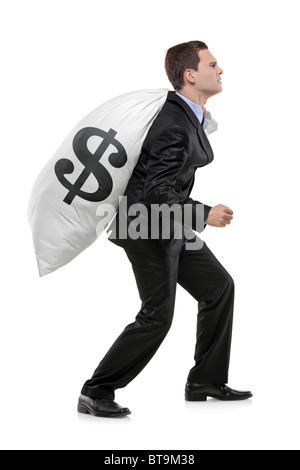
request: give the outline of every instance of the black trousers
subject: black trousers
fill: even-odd
[[[127,326],[101,361],[92,378],[86,382],[82,390],[82,394],[94,398],[114,398],[115,390],[124,387],[138,375],[151,359],[161,344],[170,329],[173,317],[177,283],[193,296],[198,303],[197,338],[195,354],[195,364],[188,375],[188,381],[200,384],[223,384],[228,382],[228,372],[230,356],[234,300],[234,284],[232,278],[204,243],[203,249],[189,251],[184,248],[179,256],[167,256],[126,252],[128,257],[132,264],[142,304],[141,309],[136,318],[135,322]]]

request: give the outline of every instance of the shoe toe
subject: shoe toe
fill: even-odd
[[[120,413],[123,415],[127,415],[131,414],[131,411],[127,408],[121,408]]]

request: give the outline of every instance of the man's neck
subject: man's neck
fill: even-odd
[[[185,87],[181,88],[183,89],[178,90],[178,94],[179,93],[195,103],[202,108],[204,107],[207,101],[208,97],[205,95],[198,92],[193,89]]]

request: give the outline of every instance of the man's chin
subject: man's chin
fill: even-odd
[[[222,84],[218,84],[217,90],[215,94],[218,94],[222,92],[223,91]]]
[[[211,97],[215,95],[220,94],[223,90],[222,85],[218,86],[217,89],[213,90],[212,90],[210,95]]]

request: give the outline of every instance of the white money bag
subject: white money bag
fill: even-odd
[[[28,209],[28,219],[31,227],[35,252],[40,276],[50,273],[67,264],[96,240],[104,227],[99,231],[99,205],[112,208],[105,222],[111,221],[118,209],[119,199],[124,193],[139,157],[143,142],[149,129],[165,102],[169,89],[157,89],[132,92],[116,97],[98,107],[80,121],[66,138],[36,179],[30,197]],[[216,130],[217,124],[207,112],[204,128],[207,134]]]

